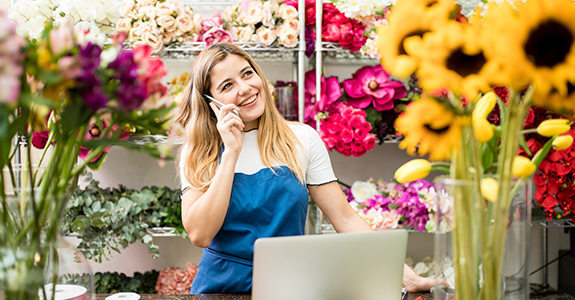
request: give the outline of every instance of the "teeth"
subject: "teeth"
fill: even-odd
[[[254,95],[253,97],[247,100],[240,104],[242,105],[239,106],[244,106],[249,104],[256,100],[257,95]]]

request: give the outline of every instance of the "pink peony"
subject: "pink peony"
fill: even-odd
[[[158,93],[162,97],[167,91],[167,87],[160,82],[161,78],[167,74],[167,71],[164,64],[160,58],[151,56],[153,49],[149,46],[145,44],[140,44],[133,49],[134,57],[134,61],[137,63],[140,70],[146,70],[145,74],[141,71],[138,75],[138,79],[145,85],[147,96]]]
[[[393,100],[406,97],[407,91],[403,83],[398,81],[389,81],[390,75],[379,65],[375,66],[366,66],[359,69],[353,76],[353,78],[344,80],[343,85],[345,91],[348,96],[347,100],[347,104],[357,108],[365,108],[373,103],[374,108],[379,111],[394,109],[394,104]]]
[[[326,147],[330,151],[334,149],[346,156],[353,156],[358,157],[363,155],[368,151],[373,149],[377,139],[373,134],[369,133],[371,130],[371,124],[365,120],[365,111],[353,108],[344,104],[340,104],[337,111],[329,114],[329,116],[321,122],[320,135]]]
[[[315,128],[315,116],[320,112],[329,112],[334,108],[342,94],[341,87],[337,78],[338,77],[331,77],[326,79],[322,74],[321,81],[321,94],[318,100],[316,93],[316,72],[314,68],[305,74],[305,105],[304,114],[306,123]]]

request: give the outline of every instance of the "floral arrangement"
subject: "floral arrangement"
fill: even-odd
[[[4,299],[38,299],[38,290],[48,300],[42,284],[58,278],[57,268],[52,268],[52,273],[44,275],[51,251],[55,251],[56,238],[69,196],[76,187],[79,176],[88,167],[98,168],[105,159],[105,150],[112,145],[121,145],[157,155],[159,151],[152,145],[138,147],[122,139],[126,133],[133,131],[154,134],[163,133],[174,105],[160,99],[166,96],[166,89],[160,82],[164,69],[161,60],[150,56],[151,50],[147,45],[128,50],[121,47],[122,39],[116,36],[106,49],[79,36],[70,23],[63,23],[56,27],[48,23],[38,41],[24,41],[16,37],[5,15],[1,15],[2,31],[0,56],[10,55],[13,69],[5,72],[19,76],[18,81],[3,80],[2,84],[14,83],[7,90],[11,92],[0,99],[0,165],[4,171],[1,176],[0,210],[4,212],[0,217],[0,285],[4,286]],[[12,147],[14,139],[33,140],[34,133],[49,131],[39,158],[33,163],[30,146],[20,153],[22,163],[13,160],[20,147]],[[84,159],[77,158],[83,152]]]
[[[575,221],[575,202],[572,197],[575,193],[575,189],[571,176],[575,173],[575,169],[570,162],[575,155],[573,145],[567,147],[559,145],[562,143],[572,143],[575,133],[573,125],[570,130],[560,137],[556,138],[548,154],[542,161],[533,177],[536,189],[535,192],[535,199],[539,205],[543,208],[548,220],[555,218],[568,217]],[[550,138],[537,134],[537,127],[546,120],[563,118],[572,119],[572,115],[568,113],[565,117],[541,107],[530,107],[527,112],[524,120],[525,144],[531,155],[521,148],[518,153],[531,159],[535,153],[542,149]],[[489,122],[495,125],[500,125],[500,112],[499,105],[496,105],[487,118]],[[508,103],[509,99],[509,89],[505,87],[497,87],[493,89],[503,103]],[[564,150],[555,150],[557,147],[566,149]]]
[[[277,44],[285,47],[292,48],[297,45],[299,36],[299,26],[298,13],[296,7],[287,4],[280,1],[254,0],[248,0],[226,9],[222,17],[225,29],[231,32],[234,41],[241,42],[254,42],[269,46],[277,42]]]
[[[322,41],[331,42],[335,42],[353,52],[358,52],[368,39],[364,34],[366,27],[359,20],[347,18],[345,14],[339,11],[334,4],[325,2],[322,5]],[[313,52],[316,36],[315,21],[316,23],[315,15],[316,7],[315,0],[305,0],[305,28],[306,53],[309,57]],[[289,0],[284,3],[297,7],[297,0]]]
[[[197,273],[198,268],[195,264],[191,263],[187,263],[185,269],[174,266],[167,268],[162,269],[159,274],[156,286],[156,290],[158,294],[189,294],[192,283]]]
[[[223,24],[219,13],[216,13],[213,18],[206,19],[202,21],[202,28],[199,35],[198,40],[205,42],[207,46],[220,42],[233,42],[231,35],[223,28]]]
[[[466,24],[452,20],[448,17],[459,9],[450,1],[397,1],[387,18],[389,25],[378,29],[382,65],[395,76],[405,77],[415,72],[426,94],[420,99],[409,104],[405,113],[396,120],[396,127],[405,137],[399,147],[413,154],[428,155],[432,163],[423,159],[412,160],[396,171],[396,178],[400,183],[425,177],[433,169],[446,170],[453,181],[473,183],[469,186],[452,186],[454,215],[453,238],[459,242],[453,244],[456,294],[458,299],[499,299],[505,242],[511,202],[518,190],[531,176],[555,144],[555,151],[564,151],[572,144],[560,137],[571,129],[567,119],[544,120],[535,131],[549,139],[537,153],[532,153],[524,142],[524,134],[533,132],[522,129],[531,104],[558,111],[575,109],[573,82],[575,74],[575,40],[566,40],[555,34],[559,31],[575,37],[575,27],[568,16],[575,14],[575,5],[570,1],[531,0],[525,3],[491,2],[476,11]],[[509,86],[509,103],[503,103],[491,89],[495,86]],[[497,102],[501,111],[499,127],[489,123],[487,118]],[[431,92],[440,88],[447,88],[447,97],[437,97]],[[520,146],[532,159],[518,155]],[[474,195],[482,195],[471,206],[469,199],[474,199]],[[411,32],[425,32],[421,35],[412,35]]]
[[[74,24],[75,31],[82,32],[82,38],[103,46],[108,36],[112,32],[115,24],[119,18],[119,3],[114,0],[90,1],[60,0],[61,1],[43,0],[21,0],[15,2],[9,11],[10,18],[16,20],[18,24],[16,31],[21,36],[30,38],[32,40],[39,40],[42,36],[46,23],[51,22],[55,25],[63,23],[69,23]]]
[[[424,180],[419,180],[403,184],[395,182],[386,182],[380,179],[376,183],[372,180],[364,181],[357,181],[349,188],[345,190],[350,204],[355,211],[361,216],[376,230],[384,230],[400,228],[412,229],[422,231],[435,232],[438,223],[437,216],[435,212],[437,205],[436,203],[437,199],[434,184]],[[451,228],[453,220],[449,218],[442,218],[440,223],[441,230],[447,230]],[[449,215],[450,206],[448,201],[441,201],[440,206],[443,215]]]
[[[321,121],[321,125],[319,133],[324,143],[329,151],[334,149],[346,156],[353,156],[358,157],[363,155],[369,150],[373,149],[377,139],[374,135],[370,133],[371,129],[370,123],[365,120],[365,111],[359,109],[355,109],[340,102],[337,110]]]
[[[145,1],[125,0],[122,4],[119,10],[121,16],[116,24],[116,32],[126,32],[128,36],[127,42],[133,45],[146,44],[150,46],[156,52],[160,50],[164,44],[169,44],[173,42],[196,42],[202,29],[202,17],[198,14],[194,14],[191,8],[182,4],[177,0],[153,0]]]

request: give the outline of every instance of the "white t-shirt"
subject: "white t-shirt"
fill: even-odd
[[[289,123],[290,127],[302,145],[304,149],[298,148],[298,153],[304,174],[305,183],[309,185],[319,185],[331,182],[337,180],[333,170],[328,152],[317,132],[311,126],[304,124],[299,124]],[[235,167],[235,173],[242,173],[248,175],[254,174],[263,168],[267,168],[263,163],[260,156],[257,140],[258,129],[254,129],[242,134],[243,142],[242,149]],[[185,179],[183,165],[184,161],[183,156],[180,162],[180,170],[181,186],[183,189],[192,185]],[[182,156],[187,152],[188,146],[185,145],[182,152]]]

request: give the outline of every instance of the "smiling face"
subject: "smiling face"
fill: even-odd
[[[259,119],[262,115],[264,111],[266,98],[261,77],[255,71],[251,66],[248,61],[237,55],[230,54],[224,60],[217,64],[212,68],[210,82],[210,92],[213,97],[226,104],[234,104],[240,108],[239,112],[242,120],[245,126],[244,131],[257,128],[259,124]]]

